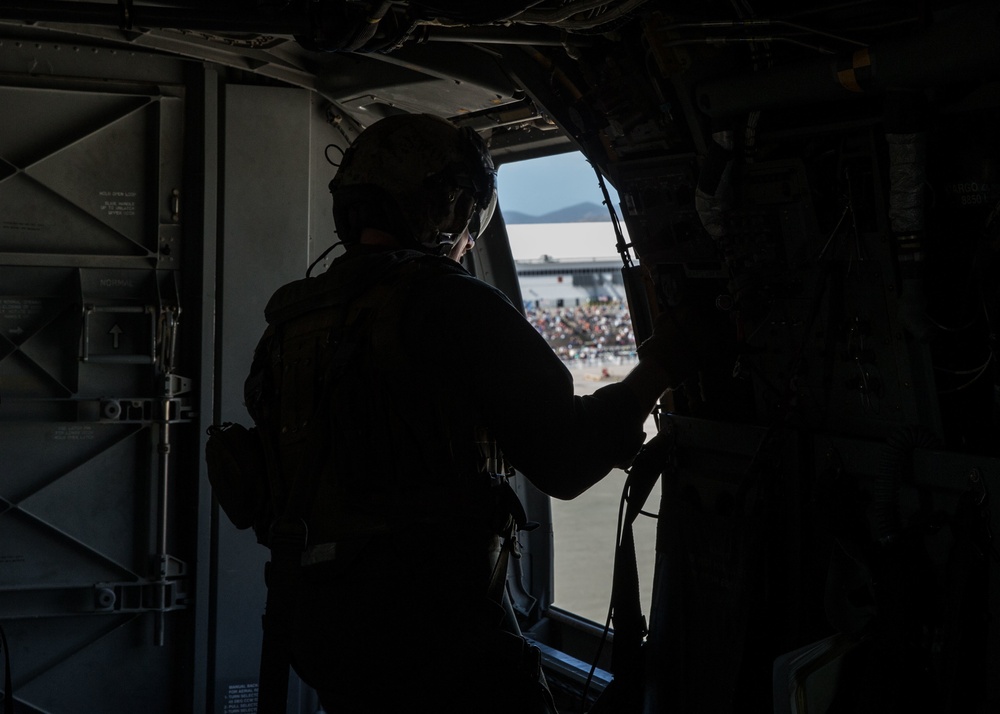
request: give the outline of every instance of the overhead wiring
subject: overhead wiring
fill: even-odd
[[[614,21],[634,11],[649,0],[626,0],[617,3],[604,0],[586,0],[582,2],[570,3],[561,9],[550,11],[542,11],[538,10],[522,13],[511,19],[514,23],[551,25],[568,31],[592,29]],[[589,18],[582,18],[578,16],[590,12],[594,12]]]

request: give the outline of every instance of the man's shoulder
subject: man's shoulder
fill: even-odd
[[[341,266],[336,262],[329,268],[336,282],[343,284],[355,280],[363,281],[366,286],[381,284],[405,287],[398,294],[421,295],[437,295],[454,298],[456,294],[471,300],[507,300],[503,293],[474,275],[461,264],[448,257],[435,255],[415,250],[402,249],[360,255],[352,259],[346,255]]]
[[[283,322],[307,312],[346,304],[357,299],[373,288],[381,284],[404,281],[411,277],[444,275],[467,272],[452,261],[412,250],[395,250],[391,251],[353,251],[338,257],[324,273],[290,282],[278,288],[271,296],[265,309],[265,318],[269,324]]]
[[[456,262],[446,257],[426,256],[435,260],[421,261],[414,273],[414,292],[429,295],[437,295],[443,300],[450,302],[459,301],[465,303],[481,303],[510,302],[506,295],[496,287],[475,276]]]
[[[502,303],[511,304],[507,296],[498,289],[474,276],[466,268],[447,257],[433,255],[415,250],[402,249],[398,250],[355,250],[338,257],[325,272],[315,277],[305,278],[285,284],[272,295],[265,309],[265,319],[272,325],[293,319],[308,312],[345,305],[368,294],[383,292],[406,296],[412,304],[433,304],[440,301],[443,310],[457,302],[471,307]]]

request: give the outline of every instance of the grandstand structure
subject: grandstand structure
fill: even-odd
[[[615,258],[603,259],[556,259],[544,256],[538,259],[515,261],[523,300],[526,305],[540,308],[581,306],[594,303],[626,301],[621,271],[622,265],[621,260]]]
[[[524,224],[508,226],[508,230],[525,312],[528,319],[562,359],[574,363],[611,363],[634,358],[635,345],[622,276],[622,258],[616,254],[615,234],[610,222],[580,222],[560,224]]]

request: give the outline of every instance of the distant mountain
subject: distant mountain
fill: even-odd
[[[515,211],[504,211],[504,223],[511,224],[535,224],[558,223],[593,222],[610,221],[610,214],[604,206],[590,202],[586,202],[564,208],[539,216],[533,216]]]

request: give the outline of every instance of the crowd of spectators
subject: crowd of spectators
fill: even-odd
[[[566,361],[585,360],[592,362],[605,362],[618,361],[634,357],[636,347],[628,307],[623,301],[608,301],[574,306],[540,306],[535,302],[525,304],[525,312],[529,321],[561,358]]]

